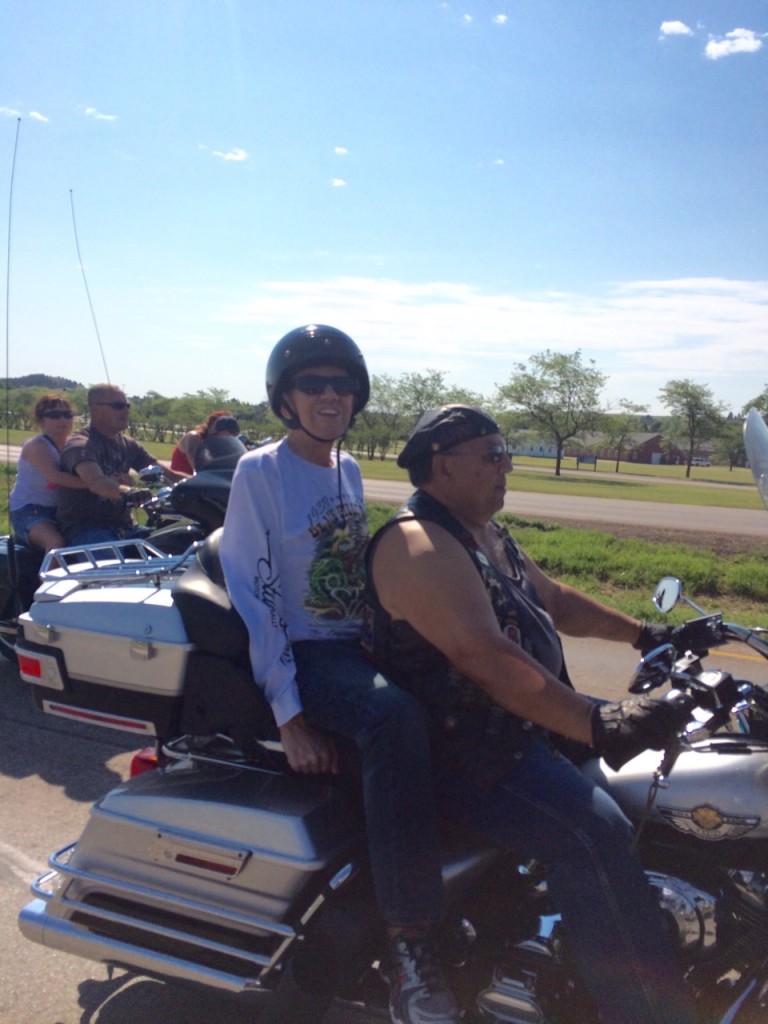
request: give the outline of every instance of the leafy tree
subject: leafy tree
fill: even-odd
[[[615,456],[615,471],[619,472],[622,455],[628,447],[632,437],[638,429],[638,417],[647,411],[647,407],[633,402],[627,399],[621,399],[619,402],[620,412],[605,416],[602,428],[604,440],[601,446],[614,452]]]
[[[563,451],[566,442],[597,428],[603,416],[599,406],[599,397],[606,379],[591,359],[585,366],[579,349],[571,355],[547,351],[530,356],[528,365],[519,363],[507,384],[497,387],[500,404],[524,409],[529,425],[533,426],[543,439],[553,440],[556,448],[555,474],[560,476]]]
[[[742,410],[742,416],[746,416],[750,408],[757,408],[764,418],[768,418],[768,385],[765,385],[763,391],[756,397],[745,405]]]
[[[356,449],[371,459],[377,456],[383,460],[400,440],[404,439],[421,414],[429,408],[453,402],[476,405],[483,404],[482,396],[463,388],[448,387],[445,381],[445,373],[435,370],[428,370],[424,373],[404,373],[396,378],[387,374],[371,376],[371,396],[366,409],[361,412],[358,423],[351,436]]]
[[[728,464],[730,471],[736,466],[745,466],[747,461],[743,435],[743,420],[730,414],[724,423],[717,441],[716,451],[719,460]]]
[[[465,388],[458,387],[454,387],[447,390],[442,399],[440,404],[461,404],[487,408],[488,404],[482,395]]]
[[[421,374],[413,372],[402,374],[398,381],[398,390],[403,415],[411,421],[407,425],[407,431],[411,428],[422,414],[429,409],[446,403],[447,399],[448,389],[445,383],[445,373],[434,369],[427,369],[425,373]]]
[[[659,392],[660,398],[671,414],[670,429],[676,441],[687,447],[686,466],[686,478],[690,477],[691,463],[695,452],[702,444],[719,436],[723,425],[724,408],[722,404],[715,401],[710,388],[687,379],[669,381]]]

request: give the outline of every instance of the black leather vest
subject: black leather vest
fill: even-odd
[[[454,767],[459,765],[485,781],[495,781],[521,760],[534,727],[499,707],[470,679],[460,674],[442,653],[405,621],[393,619],[381,605],[372,582],[369,563],[381,537],[393,524],[408,519],[429,520],[439,525],[457,539],[467,551],[483,581],[502,632],[569,686],[561,645],[553,623],[528,576],[520,549],[501,524],[492,523],[503,542],[510,573],[502,574],[489,561],[469,532],[434,498],[418,489],[397,513],[374,537],[367,552],[368,585],[363,644],[376,664],[390,680],[416,696],[428,708],[433,736],[434,752],[438,759],[450,758]]]

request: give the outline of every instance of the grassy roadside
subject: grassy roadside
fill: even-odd
[[[768,516],[766,512],[766,542],[755,541],[751,551],[717,555],[705,542],[683,543],[658,537],[643,539],[617,531],[603,531],[525,520],[510,514],[502,515],[518,542],[546,572],[638,618],[657,618],[649,598],[657,581],[663,575],[676,575],[683,581],[687,593],[707,610],[721,611],[725,617],[749,625],[768,625]],[[552,460],[517,460],[512,486],[515,490],[707,506],[759,509],[763,507],[748,469],[729,472],[718,467],[695,470],[707,476],[686,482],[681,467],[638,467],[622,464],[622,473],[567,470],[558,478],[542,464]],[[365,478],[406,481],[406,474],[391,460],[362,460],[361,467]],[[8,532],[8,496],[15,474],[15,466],[0,466],[0,533]],[[368,506],[372,532],[391,515],[392,506],[374,503]],[[171,445],[152,445],[153,454],[162,460],[170,457]],[[671,618],[676,622],[691,617],[678,608]]]
[[[659,621],[682,622],[694,616],[691,609],[678,608],[668,618],[658,614],[650,601],[657,581],[664,575],[676,576],[683,581],[686,593],[707,611],[722,613],[726,619],[748,626],[767,626],[768,619],[768,513],[766,517],[766,543],[754,551],[723,556],[704,546],[654,539],[647,540],[611,532],[532,521],[503,512],[500,518],[529,556],[549,575],[635,617]],[[369,522],[372,532],[388,519],[392,512],[391,506],[377,503],[369,505]]]

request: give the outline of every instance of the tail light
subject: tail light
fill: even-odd
[[[130,779],[146,772],[155,770],[159,765],[158,757],[156,747],[152,746],[148,746],[136,752],[131,759],[130,770]]]

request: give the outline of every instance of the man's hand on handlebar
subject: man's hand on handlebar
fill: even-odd
[[[643,656],[658,647],[669,643],[673,644],[678,652],[682,653],[685,648],[680,646],[683,641],[682,628],[661,623],[643,622],[641,629],[635,642],[633,648],[640,651]]]
[[[693,698],[680,693],[672,695],[665,699],[655,699],[643,696],[628,699],[615,703],[596,703],[592,716],[593,747],[613,770],[617,770],[646,749],[662,750],[666,748],[680,729],[685,725],[696,702]]]
[[[146,488],[132,487],[123,492],[123,498],[124,502],[127,507],[138,507],[150,500],[153,496],[152,491]]]

